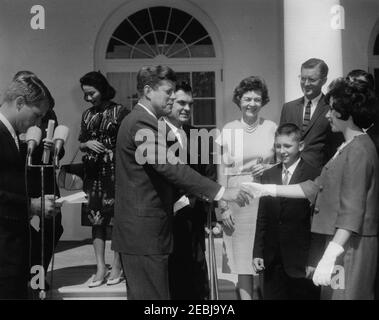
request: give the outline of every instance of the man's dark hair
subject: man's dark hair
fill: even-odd
[[[54,105],[54,100],[52,97],[50,92],[43,82],[39,78],[33,74],[34,75],[25,75],[14,77],[11,83],[5,91],[3,98],[3,102],[10,102],[14,101],[18,97],[23,97],[26,104],[40,108],[43,104],[47,104],[51,108],[52,105]]]
[[[161,81],[165,80],[170,81],[174,83],[176,82],[176,76],[174,71],[170,68],[166,66],[162,66],[152,66],[142,67],[139,71],[137,75],[137,89],[140,94],[144,93],[143,92],[143,88],[147,85],[153,88],[155,88]]]
[[[38,79],[37,75],[33,72],[26,70],[21,70],[23,71],[19,71],[14,75],[13,80],[14,81],[20,81],[24,79],[29,77],[33,77],[36,79]],[[53,109],[55,105],[55,101],[51,94],[49,90],[45,87],[45,93],[47,97],[47,100],[49,105],[49,109]],[[41,84],[44,86],[45,86],[43,83]]]
[[[179,91],[180,90],[181,90],[186,93],[192,95],[192,88],[188,82],[187,81],[183,81],[181,82],[176,84],[175,92]]]
[[[281,135],[285,135],[288,136],[294,134],[295,136],[295,140],[299,142],[302,140],[302,134],[301,130],[296,124],[292,123],[284,123],[278,127],[275,133],[275,138]]]
[[[318,66],[319,66],[320,70],[320,74],[322,78],[326,78],[328,75],[328,73],[329,69],[327,65],[323,60],[316,58],[311,58],[304,62],[301,66],[301,70],[304,69],[312,69]]]

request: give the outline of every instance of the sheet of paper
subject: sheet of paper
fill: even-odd
[[[68,203],[72,204],[81,203],[88,203],[88,201],[86,198],[86,193],[82,191],[76,193],[63,197],[62,197],[56,200],[56,203]]]
[[[174,207],[174,214],[175,214],[181,209],[191,204],[188,197],[186,196],[182,196],[180,199],[175,202]]]

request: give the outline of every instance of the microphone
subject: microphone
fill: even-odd
[[[41,138],[42,134],[41,129],[36,126],[32,126],[27,130],[26,134],[27,150],[27,162],[29,167],[31,164],[31,156],[35,148],[39,145]]]
[[[53,120],[49,120],[48,125],[46,131],[46,139],[51,140],[53,139],[54,129],[55,121]],[[42,163],[44,164],[48,164],[50,156],[50,149],[45,149],[44,147],[42,158]]]
[[[58,166],[58,157],[59,153],[62,148],[68,137],[69,130],[68,127],[67,127],[63,125],[59,125],[55,130],[53,140],[55,145],[54,146],[54,164],[57,168]]]

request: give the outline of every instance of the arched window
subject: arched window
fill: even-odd
[[[374,46],[373,55],[378,56],[379,56],[379,34],[378,34],[375,41]]]
[[[96,45],[95,54],[95,67],[105,73],[117,92],[115,101],[132,108],[139,98],[136,88],[136,75],[141,66],[152,65],[166,65],[170,67],[176,72],[178,81],[186,81],[190,83],[193,89],[194,105],[192,109],[191,125],[198,127],[212,128],[222,121],[222,112],[216,112],[222,108],[222,60],[221,47],[217,31],[209,18],[199,9],[193,5],[184,1],[179,2],[167,0],[156,6],[149,6],[149,0],[142,0],[127,4],[120,8],[107,20],[99,34]]]
[[[107,59],[145,59],[154,58],[160,55],[171,58],[215,57],[214,47],[211,39],[208,33],[196,18],[181,10],[170,7],[151,7],[139,11],[126,18],[117,28],[111,37],[108,46],[106,55]]]

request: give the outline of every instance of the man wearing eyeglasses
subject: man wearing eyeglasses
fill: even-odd
[[[338,146],[342,143],[343,139],[341,134],[332,133],[329,123],[325,116],[330,106],[325,102],[322,88],[325,84],[327,80],[328,70],[328,66],[322,59],[312,58],[303,63],[301,67],[300,84],[304,96],[295,100],[284,104],[281,114],[280,125],[284,123],[293,123],[300,127],[302,131],[302,138],[304,142],[304,149],[302,153],[302,158],[310,164],[321,169],[326,162],[333,156]]]

